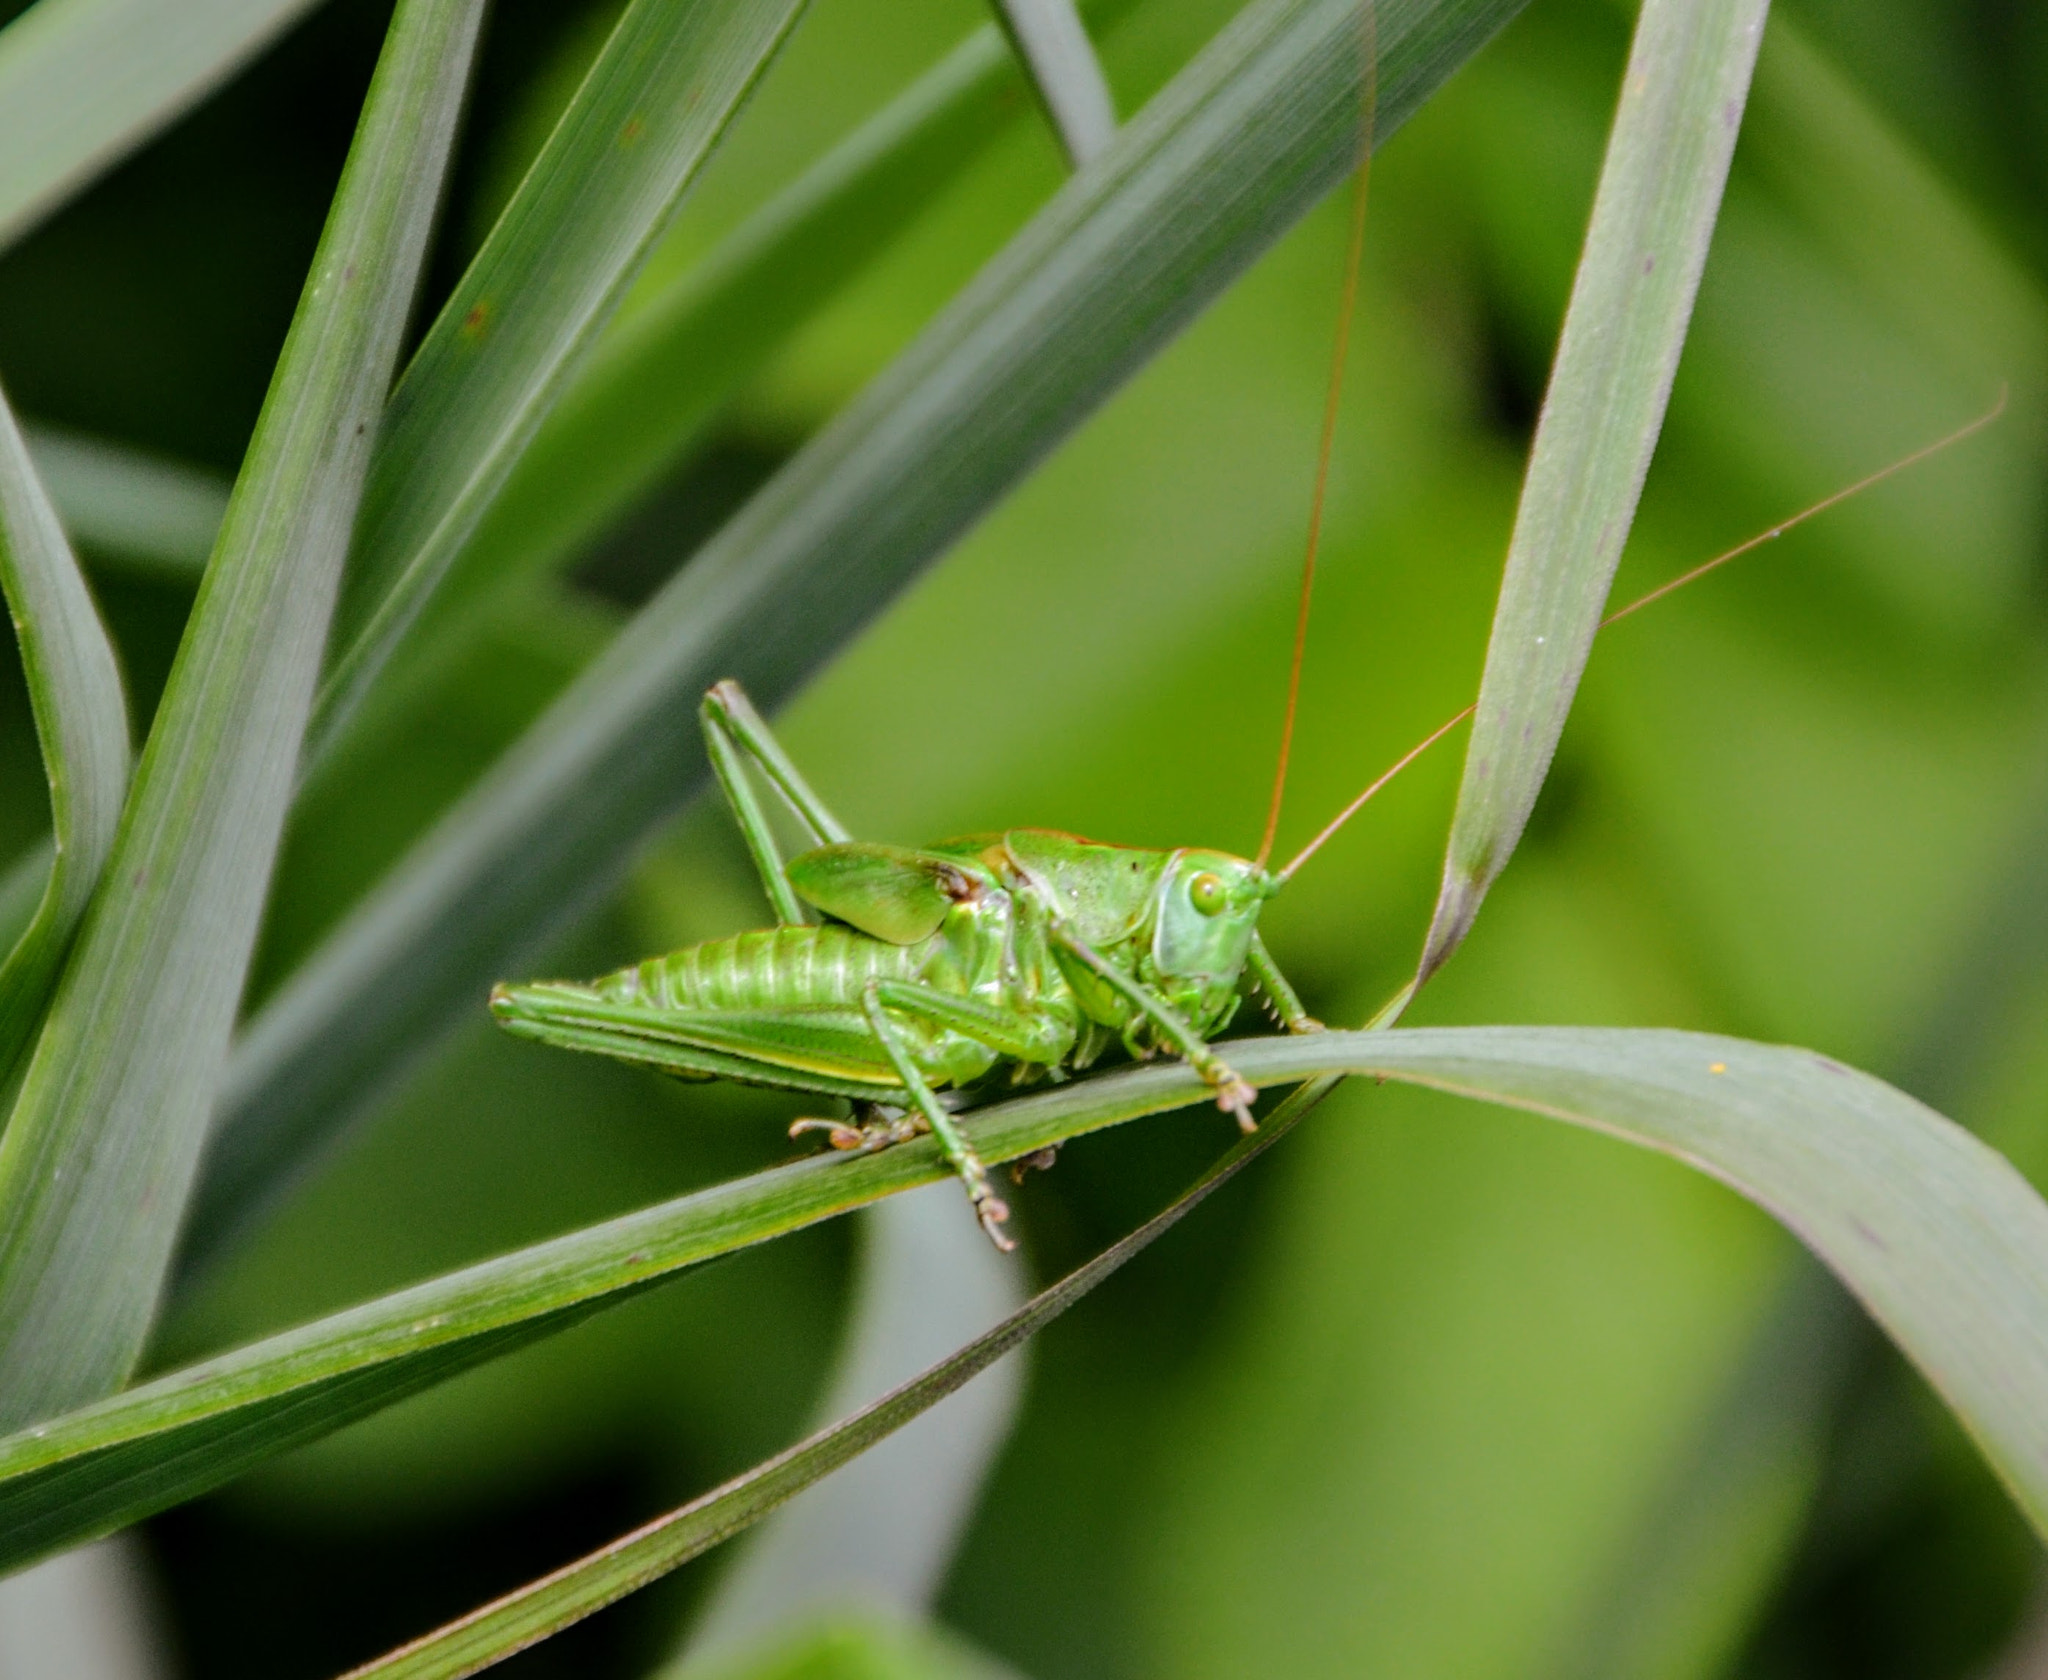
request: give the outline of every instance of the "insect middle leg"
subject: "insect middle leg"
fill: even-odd
[[[1242,1131],[1249,1133],[1257,1129],[1250,1110],[1257,1090],[1223,1060],[1180,1014],[1138,981],[1123,972],[1061,922],[1052,923],[1052,936],[1149,1017],[1211,1088],[1218,1106],[1235,1117]]]

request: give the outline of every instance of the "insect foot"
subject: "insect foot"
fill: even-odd
[[[802,1118],[792,1123],[787,1132],[792,1140],[810,1132],[824,1132],[832,1149],[843,1151],[876,1150],[892,1144],[906,1142],[929,1131],[929,1126],[922,1115],[870,1108],[867,1120],[859,1124],[844,1119]]]
[[[1217,1106],[1225,1112],[1234,1115],[1242,1131],[1248,1134],[1258,1130],[1251,1111],[1257,1090],[1226,1064],[1217,1061],[1212,1067],[1203,1070],[1205,1076],[1215,1089]]]
[[[1017,1244],[1002,1228],[1010,1218],[1009,1204],[993,1193],[979,1159],[970,1155],[965,1163],[957,1168],[965,1183],[975,1215],[983,1230],[999,1250],[1006,1253],[1014,1251]]]
[[[1051,1145],[1015,1160],[1010,1165],[1010,1173],[1013,1183],[1022,1184],[1030,1171],[1049,1171],[1056,1165],[1058,1156],[1058,1145]]]

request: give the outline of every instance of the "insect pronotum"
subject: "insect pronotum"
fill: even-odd
[[[1369,162],[1359,168],[1328,398],[1325,404],[1278,760],[1261,845],[1252,859],[1206,848],[1132,848],[1035,827],[963,836],[917,849],[854,840],[807,783],[734,681],[714,685],[700,707],[708,755],[776,914],[777,926],[687,946],[587,982],[500,984],[491,995],[492,1014],[511,1033],[697,1080],[728,1079],[846,1100],[852,1118],[798,1120],[791,1134],[822,1130],[838,1148],[873,1148],[930,1132],[962,1181],[983,1229],[1006,1250],[1008,1210],[954,1116],[985,1094],[1085,1070],[1118,1043],[1136,1058],[1167,1051],[1188,1060],[1243,1128],[1253,1130],[1253,1090],[1212,1042],[1255,990],[1290,1033],[1319,1030],[1259,936],[1265,902],[1391,778],[1471,713],[1459,712],[1372,783],[1283,867],[1268,867],[1286,782],[1322,514],[1362,246]],[[1990,412],[1650,593],[1608,618],[1609,624],[1991,422],[2004,397]],[[755,791],[757,774],[786,801],[815,843],[785,860]]]

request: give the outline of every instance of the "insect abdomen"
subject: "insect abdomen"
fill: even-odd
[[[611,1001],[634,1001],[678,1009],[744,1009],[858,1005],[869,979],[915,979],[923,945],[898,946],[834,924],[756,930],[683,948],[613,973],[595,985]]]

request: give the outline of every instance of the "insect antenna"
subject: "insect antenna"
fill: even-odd
[[[1271,855],[1282,808],[1295,727],[1316,567],[1324,519],[1328,483],[1359,284],[1374,143],[1377,96],[1377,54],[1375,0],[1365,0],[1362,31],[1362,149],[1355,181],[1335,340],[1323,414],[1307,530],[1281,735],[1268,809],[1255,861],[1262,867]]]
[[[1601,631],[1885,480],[1957,444],[1992,424],[2005,412],[2009,391],[2003,384],[1989,409],[1956,429],[1832,493],[1773,526],[1659,586],[1606,616],[1598,627]],[[1339,812],[1305,847],[1276,872],[1276,879],[1284,883],[1378,793],[1428,749],[1475,713],[1476,701],[1453,716],[1408,751]]]

